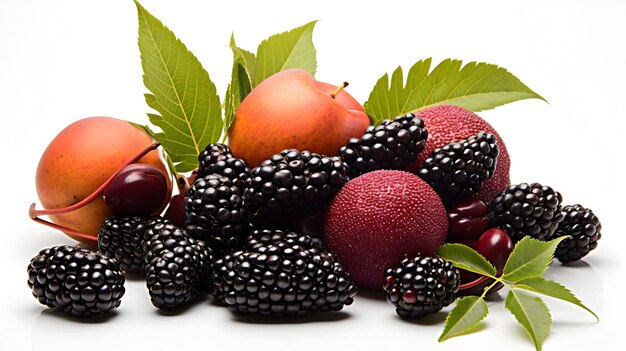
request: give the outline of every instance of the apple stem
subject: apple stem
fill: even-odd
[[[343,84],[337,87],[330,96],[334,99],[341,91],[349,85],[350,84],[346,81],[344,81]]]
[[[58,215],[74,211],[83,207],[88,204],[101,195],[117,174],[125,167],[136,162],[150,152],[156,149],[160,146],[160,143],[156,141],[126,162],[90,195],[82,200],[70,206],[62,208],[37,210],[35,209],[36,204],[32,203],[29,209],[29,217],[35,221],[40,223],[63,231],[74,235],[96,240],[94,236],[78,232],[68,228],[38,218],[38,216],[51,215]]]

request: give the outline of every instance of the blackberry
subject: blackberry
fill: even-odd
[[[229,178],[214,174],[210,174],[203,177],[197,178],[186,194],[184,203],[186,216],[185,229],[190,236],[206,241],[216,254],[221,255],[240,247],[248,232],[247,227],[247,221],[240,189]]]
[[[259,249],[268,245],[297,245],[306,249],[313,248],[323,250],[323,244],[321,239],[298,233],[280,230],[257,229],[250,234],[246,240],[245,247],[246,250],[255,252]]]
[[[411,259],[406,258],[401,261],[399,268],[387,268],[384,274],[383,287],[386,293],[386,298],[388,302],[396,307],[396,312],[400,317],[415,319],[437,312],[454,301],[459,288],[460,280],[460,274],[457,268],[450,263],[440,258],[423,257],[416,257]]]
[[[90,317],[100,315],[120,306],[120,302],[125,290],[124,286],[125,278],[116,260],[108,258],[97,252],[65,245],[52,247],[41,251],[31,260],[27,270],[28,274],[28,285],[32,290],[32,294],[42,304],[75,317]]]
[[[214,173],[208,169],[217,163],[233,157],[231,149],[227,145],[219,143],[213,143],[208,145],[198,156],[199,166],[199,172],[207,172],[203,175]]]
[[[488,218],[490,227],[500,228],[507,232],[514,244],[527,235],[539,240],[546,240],[553,234],[564,217],[561,208],[562,196],[550,187],[535,183],[530,184],[522,183],[515,185],[511,185],[494,198],[489,207]]]
[[[350,168],[350,177],[353,178],[365,173],[382,169],[404,170],[408,165],[416,160],[418,155],[424,148],[428,133],[424,126],[424,122],[413,113],[409,113],[403,116],[399,116],[392,120],[383,120],[379,126],[369,126],[362,137],[349,139],[346,145],[339,150],[340,155]]]
[[[435,149],[423,163],[417,174],[437,192],[445,205],[449,206],[473,196],[479,192],[483,183],[493,175],[499,150],[496,144],[496,137],[492,134],[484,132],[479,133],[461,141],[450,143],[441,148]]]
[[[243,160],[232,156],[231,150],[226,145],[220,144],[210,144],[199,156],[200,166],[198,172],[198,177],[203,177],[210,174],[217,174],[229,178],[235,186],[242,186],[246,179],[250,178],[250,170],[246,162]]]
[[[180,307],[193,301],[208,285],[210,278],[209,274],[212,267],[212,256],[211,251],[204,242],[190,237],[183,231],[170,223],[159,223],[147,232],[148,236],[144,243],[146,265],[145,269],[147,287],[149,291],[153,305],[161,309],[172,309]]]
[[[555,252],[555,257],[562,262],[569,262],[579,260],[597,247],[597,242],[601,237],[601,233],[602,226],[597,216],[590,210],[578,204],[572,206],[570,205],[563,207],[562,211],[564,215],[564,218],[551,238],[561,237],[569,234],[571,237],[560,242]]]
[[[246,181],[246,187],[244,193],[244,204],[252,220],[257,223],[261,222],[281,225],[285,226],[285,218],[297,215],[304,216],[314,214],[326,206],[332,199],[336,193],[348,180],[346,164],[338,157],[328,157],[307,151],[300,151],[293,149],[287,149],[273,156],[251,171],[251,178]]]
[[[357,289],[351,278],[333,254],[314,248],[306,248],[298,244],[299,240],[289,244],[288,241],[275,241],[271,244],[257,243],[253,245],[253,251],[237,251],[217,261],[214,273],[214,296],[217,301],[228,306],[231,311],[242,314],[281,315],[301,315],[318,311],[337,311],[352,303]]]
[[[139,272],[144,265],[144,258],[143,243],[146,230],[158,223],[166,221],[161,217],[133,217],[111,216],[106,218],[98,233],[98,248],[101,253],[107,257],[116,259],[119,263],[121,269],[125,272],[130,272],[134,273]]]

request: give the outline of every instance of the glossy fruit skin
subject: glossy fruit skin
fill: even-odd
[[[440,199],[433,189],[417,176],[403,171],[381,170],[364,174],[350,181],[340,190],[331,203],[326,215],[323,241],[328,249],[339,257],[358,285],[366,288],[379,289],[381,277],[386,268],[394,266],[407,255],[414,255],[434,256],[445,240],[448,228],[448,222],[446,212]]]
[[[45,209],[63,208],[73,204],[90,195],[126,162],[147,147],[153,142],[152,138],[142,130],[125,121],[108,117],[90,117],[74,122],[59,133],[50,143],[40,159],[36,174],[36,187],[40,202]],[[104,219],[113,213],[102,198],[98,198],[81,209],[68,213],[50,216],[51,220],[60,225],[91,235],[96,235]],[[168,174],[165,164],[161,160],[158,150],[149,153],[137,162],[150,164],[156,167],[164,174]],[[73,237],[77,240],[93,244],[90,240],[79,237]],[[168,177],[168,189],[171,189],[171,183]]]
[[[168,220],[172,222],[176,227],[183,228],[185,224],[185,209],[184,202],[185,198],[184,195],[178,194],[171,197],[170,203],[163,217]]]
[[[507,233],[501,229],[491,228],[486,231],[480,236],[475,245],[474,249],[483,256],[496,267],[497,275],[502,274],[505,264],[513,249],[514,245]],[[493,283],[493,279],[489,279],[484,282],[476,286],[469,289],[461,290],[458,294],[463,296],[470,295],[476,295],[480,296],[483,292],[485,288]],[[479,278],[479,275],[467,271],[461,270],[461,280],[462,284],[467,283]],[[490,294],[498,291],[503,287],[502,284],[496,284],[488,293]]]
[[[488,210],[486,204],[476,197],[473,197],[459,202],[447,209],[449,225],[447,241],[451,242],[476,241],[484,233],[487,228],[488,222],[487,216]]]
[[[497,164],[492,178],[484,182],[478,196],[484,203],[489,203],[493,198],[497,194],[510,184],[510,158],[503,139],[491,125],[479,116],[472,112],[457,106],[449,105],[439,105],[419,111],[418,117],[422,119],[429,134],[424,150],[418,155],[418,160],[408,167],[406,171],[417,172],[424,161],[432,153],[434,149],[442,147],[451,142],[465,139],[481,131],[487,132],[495,135],[499,152]]]
[[[229,145],[233,155],[246,161],[251,168],[257,167],[260,163],[283,150],[293,148],[330,156],[337,155],[340,148],[352,137],[360,137],[370,124],[370,120],[359,103],[343,89],[334,99],[330,96],[337,86],[317,81],[306,71],[299,69],[287,69],[270,76],[253,89],[242,102],[237,110],[233,123],[229,129]]]
[[[135,163],[124,167],[114,178],[104,191],[103,196],[105,201],[112,211],[114,215],[125,216],[144,216],[153,213],[164,206],[164,202],[169,199],[168,185],[166,176],[157,168],[148,164]]]

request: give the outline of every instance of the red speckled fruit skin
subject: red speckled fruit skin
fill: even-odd
[[[445,242],[448,226],[447,214],[441,200],[433,189],[416,175],[402,171],[382,170],[364,174],[348,182],[338,193],[332,202],[326,214],[323,241],[330,251],[336,254],[359,286],[366,288],[381,289],[384,269],[397,265],[406,255],[412,257],[417,255],[434,256],[440,246]]]
[[[497,161],[495,172],[491,179],[487,180],[478,194],[478,197],[488,205],[496,195],[510,184],[510,158],[504,142],[498,133],[490,124],[474,113],[460,107],[449,105],[439,105],[419,111],[418,116],[423,119],[426,128],[428,132],[428,138],[426,142],[425,148],[418,156],[417,161],[407,167],[407,171],[417,173],[422,163],[431,153],[436,148],[442,147],[451,142],[465,139],[481,131],[485,131],[494,134],[497,139],[497,143],[500,152]]]

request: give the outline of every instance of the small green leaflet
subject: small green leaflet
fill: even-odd
[[[538,276],[544,273],[553,259],[554,252],[559,242],[567,238],[567,236],[560,237],[547,242],[545,242],[526,236],[516,244],[512,252],[505,265],[503,272],[503,279],[507,281],[515,283],[523,279]]]
[[[156,133],[155,138],[162,144],[175,164],[177,172],[186,172],[197,168],[197,157],[207,144],[219,141],[223,127],[221,104],[214,85],[198,60],[173,33],[136,1],[135,2],[138,11],[139,31],[138,41],[141,57],[144,84],[151,93],[145,95],[147,104],[160,114],[148,114],[151,123],[161,129],[163,133]]]
[[[533,341],[537,351],[541,351],[542,345],[550,330],[552,321],[549,309],[545,303],[539,298],[524,292],[511,289],[507,295],[505,306],[514,316],[527,332]]]
[[[405,83],[402,67],[398,67],[392,74],[390,82],[388,74],[383,75],[377,82],[364,105],[365,111],[376,125],[385,119],[391,119],[397,116],[435,105],[448,104],[459,106],[475,112],[494,108],[515,101],[532,98],[545,99],[530,89],[515,76],[502,67],[487,63],[471,62],[462,67],[462,60],[448,59],[444,60],[431,71],[431,58],[416,62],[410,69]]]
[[[239,47],[235,44],[234,34],[231,34],[230,45],[234,57],[234,61],[239,62],[243,65],[246,70],[248,77],[255,77],[256,61],[255,54]]]
[[[256,64],[254,69],[253,86],[257,85],[266,78],[273,74],[286,69],[293,68],[300,68],[314,75],[316,71],[316,51],[312,39],[312,35],[314,27],[317,21],[313,21],[289,31],[274,35],[263,41],[258,46],[256,58]]]
[[[483,275],[493,277],[495,277],[497,272],[495,267],[481,255],[473,249],[465,245],[461,244],[450,243],[442,245],[440,248],[437,255],[442,258],[454,264],[458,268],[462,269]]]
[[[251,91],[251,84],[248,71],[246,69],[248,66],[247,62],[254,59],[254,55],[242,49],[237,48],[234,40],[234,36],[231,36],[230,46],[233,52],[233,64],[231,76],[231,81],[228,86],[226,92],[224,104],[224,136],[226,136],[229,128],[234,119],[235,113],[240,104],[243,100]],[[245,60],[247,56],[249,60]]]
[[[477,296],[468,296],[457,299],[456,305],[447,316],[444,330],[438,340],[440,342],[470,330],[479,324],[488,314],[488,308],[484,299]]]
[[[512,287],[528,290],[558,299],[566,301],[578,306],[584,309],[594,316],[598,320],[599,320],[598,316],[593,311],[587,307],[566,287],[556,282],[540,276],[536,276],[519,281]]]

